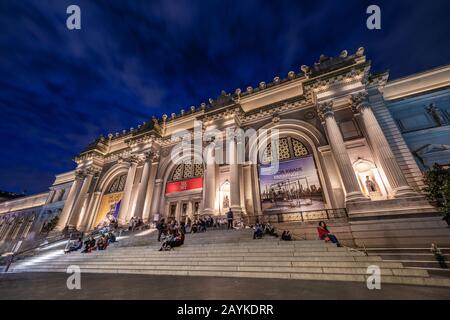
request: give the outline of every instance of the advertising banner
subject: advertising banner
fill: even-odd
[[[261,171],[265,166],[261,165],[259,171],[259,178],[262,210],[267,213],[296,212],[323,209],[324,205],[323,194],[313,156],[309,156],[279,163],[279,171],[273,175],[262,175]]]

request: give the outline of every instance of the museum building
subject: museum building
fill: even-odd
[[[276,223],[301,222],[312,227],[319,220],[328,219],[349,243],[360,245],[363,238],[366,245],[415,243],[411,239],[413,234],[418,244],[429,243],[435,239],[450,245],[450,233],[440,214],[427,200],[421,190],[424,186],[423,172],[435,164],[450,165],[450,66],[445,66],[396,80],[390,81],[388,72],[374,73],[362,49],[353,54],[344,51],[337,57],[322,56],[313,66],[302,66],[298,72],[290,71],[286,77],[275,77],[272,82],[265,82],[229,93],[223,91],[217,98],[179,112],[152,119],[128,130],[101,136],[77,156],[75,171],[67,173],[43,197],[42,206],[51,204],[55,198],[61,204],[55,230],[75,229],[85,231],[94,229],[110,217],[116,217],[120,224],[125,224],[134,216],[151,223],[163,218],[181,221],[206,216],[225,216],[230,209],[247,224],[263,218]],[[7,241],[8,220],[20,213],[11,209],[16,201],[26,201],[27,197],[0,203],[0,241]],[[181,132],[187,132],[190,140],[201,139],[200,147],[192,147],[190,154],[179,151],[180,139],[173,139]],[[258,143],[253,143],[251,139],[227,138],[225,132],[250,129],[256,132]],[[278,172],[265,176],[262,172],[275,158],[279,163]],[[244,150],[241,161],[237,161],[239,150]],[[274,132],[278,137],[276,145],[272,145]],[[195,130],[200,122],[201,130]]]

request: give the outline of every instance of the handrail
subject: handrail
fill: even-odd
[[[7,263],[5,268],[2,273],[7,273],[9,269],[15,258],[16,257],[25,254],[25,253],[39,249],[45,248],[45,247],[56,243],[67,239],[71,239],[72,233],[68,234],[64,234],[62,238],[43,244],[38,245],[24,250],[19,252],[14,253],[14,252],[10,255]]]
[[[351,251],[359,252],[364,254],[365,256],[369,256],[369,254],[364,243],[365,242],[362,242],[363,246],[363,250],[362,250],[355,248],[346,246],[342,246],[350,250]]]
[[[267,222],[272,223],[295,222],[304,222],[313,221],[330,220],[337,219],[348,218],[348,213],[346,208],[336,208],[332,209],[324,209],[304,211],[291,212],[267,214],[246,217],[250,225],[250,219],[254,219],[254,221]]]

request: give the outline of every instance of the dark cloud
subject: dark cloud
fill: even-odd
[[[376,71],[390,68],[392,77],[398,77],[448,63],[450,55],[450,23],[447,17],[450,7],[449,1],[377,1],[382,10],[382,31],[370,31],[365,27],[366,9],[372,1],[272,1],[252,0],[230,1],[189,1],[185,0],[133,1],[2,0],[0,4],[0,105],[2,119],[0,127],[0,190],[37,192],[45,190],[52,181],[54,174],[75,168],[71,159],[87,144],[99,135],[122,130],[148,120],[151,116],[189,108],[219,94],[222,89],[229,91],[270,80],[277,75],[284,75],[304,64],[314,64],[320,54],[337,55],[343,48],[353,52],[362,44]],[[65,25],[66,9],[69,4],[78,4],[82,11],[82,31],[68,31]]]

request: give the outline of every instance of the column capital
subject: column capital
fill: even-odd
[[[85,170],[79,169],[78,168],[75,172],[75,180],[83,180],[85,177]]]
[[[144,153],[145,159],[145,161],[147,161],[151,163],[156,162],[158,162],[160,157],[160,152],[158,151],[148,151]]]
[[[370,108],[370,106],[367,100],[367,96],[368,96],[367,92],[358,92],[360,93],[353,94],[349,97],[349,101],[351,109],[354,114],[358,114],[363,110],[369,108]]]
[[[123,161],[129,163],[131,165],[137,165],[139,163],[140,159],[141,158],[137,155],[132,155],[127,158],[123,159]]]
[[[90,167],[86,169],[85,172],[86,175],[98,176],[101,172],[101,168],[97,167]]]
[[[317,111],[320,118],[323,123],[327,117],[334,117],[333,103],[334,102],[330,100],[328,101],[322,102],[317,104]]]

